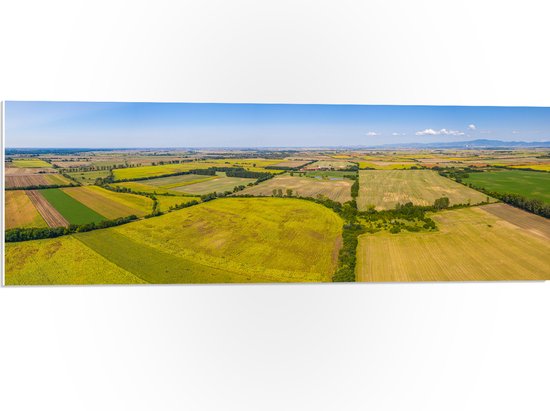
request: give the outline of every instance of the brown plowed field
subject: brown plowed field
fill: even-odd
[[[41,174],[54,174],[57,172],[51,168],[31,168],[9,167],[5,167],[5,175],[8,176],[34,175]]]
[[[47,200],[43,197],[39,191],[33,190],[29,190],[25,192],[34,205],[46,222],[50,227],[61,227],[59,226],[67,227],[69,223]]]
[[[6,188],[28,187],[35,185],[48,185],[51,183],[46,179],[45,175],[6,175],[5,180]]]
[[[502,203],[481,206],[480,208],[512,224],[525,230],[530,233],[550,240],[550,220],[545,218]]]

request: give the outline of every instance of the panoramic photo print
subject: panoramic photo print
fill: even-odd
[[[47,102],[4,102],[4,285],[168,284],[318,282],[387,282],[527,280],[550,280],[550,108],[267,104]]]

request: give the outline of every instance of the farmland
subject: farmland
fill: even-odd
[[[185,194],[169,189],[162,188],[146,184],[146,182],[151,180],[144,180],[140,181],[135,181],[118,183],[110,184],[111,187],[132,190],[130,191],[139,192],[153,194],[163,194],[178,195],[183,196]]]
[[[469,177],[464,181],[475,186],[484,188],[488,190],[503,193],[509,193],[521,195],[527,198],[536,199],[550,204],[550,173],[515,170],[496,170],[490,171],[473,173],[469,173]]]
[[[44,190],[40,190],[40,194],[71,224],[85,224],[93,222],[99,222],[105,219],[104,217],[67,194],[59,189],[46,189]]]
[[[75,172],[69,172],[66,174],[75,180],[84,185],[90,185],[94,184],[97,178],[105,178],[109,176],[110,172],[109,170],[96,170],[98,171]]]
[[[198,195],[202,195],[214,192],[223,193],[227,191],[232,191],[237,186],[245,185],[255,182],[255,179],[234,177],[219,177],[221,178],[212,179],[174,188],[172,190],[187,194]]]
[[[238,194],[261,196],[273,196],[273,190],[281,190],[283,195],[287,195],[287,190],[292,190],[292,196],[315,197],[322,195],[331,199],[342,203],[351,200],[351,190],[352,180],[319,180],[314,178],[290,176],[289,175],[278,176],[254,186],[247,188]]]
[[[35,190],[26,191],[26,194],[49,227],[66,227],[69,225],[69,221],[42,195],[41,191]]]
[[[347,178],[351,176],[355,176],[355,172],[349,171],[334,171],[328,170],[326,171],[308,171],[305,176],[314,178],[325,179],[335,179],[337,180]],[[296,175],[296,173],[293,174]]]
[[[432,205],[437,198],[448,197],[451,204],[469,203],[476,204],[488,200],[486,195],[445,178],[430,170],[361,170],[359,174],[360,187],[358,201],[358,209],[365,210],[370,206],[374,206],[377,210],[394,208],[397,203],[411,202],[417,205]]]
[[[11,174],[5,176],[6,188],[23,188],[35,186],[67,185],[72,183],[64,177],[58,174],[50,173],[48,174]]]
[[[18,227],[47,227],[47,224],[33,204],[25,191],[17,190],[19,191],[7,191],[5,194],[5,204],[6,226],[7,229]]]
[[[379,282],[398,281],[534,280],[550,279],[550,242],[479,207],[474,207],[436,213],[432,217],[440,227],[437,232],[388,234],[388,233],[366,234],[359,237],[357,276],[358,280]],[[550,225],[549,221],[539,217],[541,223],[546,226]],[[507,206],[510,214],[517,210]],[[522,219],[521,215],[515,218]]]
[[[175,196],[157,195],[156,197],[159,204],[159,209],[161,212],[165,212],[169,211],[170,207],[180,206],[181,204],[185,204],[189,203],[193,201],[199,202],[201,201],[200,197],[186,196]]]
[[[53,166],[49,163],[45,161],[38,159],[14,159],[11,164],[15,167],[24,168],[48,168]]]
[[[269,166],[275,168],[278,167],[284,169],[297,169],[304,166],[308,164],[312,160],[292,160],[288,159],[290,160],[285,160],[281,162],[277,162],[273,164]]]
[[[523,168],[527,168],[539,171],[545,171],[550,172],[550,164],[528,164],[526,165],[512,165],[511,168],[519,168],[517,169]]]
[[[59,238],[26,242],[5,244],[5,262],[6,270],[5,281],[6,285],[67,285],[90,284],[138,284],[146,282],[106,259],[72,236],[65,236]]]
[[[223,193],[227,191],[232,191],[236,186],[245,185],[255,182],[256,179],[235,177],[226,177],[224,172],[219,172],[214,176],[189,174],[176,176],[155,178],[133,182],[125,182],[112,184],[113,187],[124,187],[137,192],[142,192],[156,194],[166,194],[198,196],[215,192]]]
[[[219,178],[218,176],[199,175],[193,174],[182,175],[169,177],[164,177],[146,180],[141,181],[142,184],[150,185],[150,186],[168,189],[175,188],[191,184],[193,184]]]
[[[358,165],[351,162],[339,160],[320,160],[306,166],[303,170],[342,170],[355,167]]]
[[[185,172],[196,169],[205,169],[213,167],[229,167],[234,168],[241,167],[249,171],[262,172],[268,172],[274,174],[283,172],[279,170],[274,170],[263,168],[266,166],[275,164],[279,161],[262,160],[258,159],[229,159],[227,160],[189,161],[176,164],[168,164],[126,168],[122,168],[113,170],[115,180],[127,180],[158,177],[181,172]]]
[[[133,215],[141,217],[151,212],[153,202],[150,198],[133,194],[121,193],[113,192],[97,186],[88,186],[84,187],[74,187],[61,190],[79,202],[107,219],[113,219],[126,216]],[[98,221],[93,219],[89,221]]]
[[[323,206],[306,201],[293,199],[228,198],[206,203],[167,214],[163,216],[117,227],[53,239],[6,244],[6,281],[10,284],[56,284],[134,282],[168,283],[314,281],[329,281],[335,268],[343,220]],[[105,271],[97,270],[98,265],[112,271],[112,277],[106,278]],[[61,263],[63,270],[55,270]]]
[[[5,271],[7,284],[128,284],[369,281],[441,281],[549,279],[550,224],[541,207],[531,209],[520,202],[516,205],[496,193],[515,193],[550,203],[550,173],[512,169],[516,167],[546,167],[550,152],[541,150],[409,150],[283,149],[227,149],[145,149],[42,153],[16,153],[6,163]],[[495,200],[467,185],[494,191]],[[449,202],[436,207],[433,202],[447,196]],[[189,170],[215,168],[219,170],[201,171],[191,175]],[[412,201],[413,206],[395,207]],[[511,207],[496,198],[524,209]]]
[[[369,162],[363,161],[359,161],[359,169],[390,170],[409,169],[413,167],[419,167],[418,163],[410,162],[391,162],[375,161]]]

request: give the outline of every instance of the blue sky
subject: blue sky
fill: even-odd
[[[97,103],[75,102],[6,102],[5,113],[6,147],[84,147],[88,148],[135,147],[309,147],[375,145],[389,143],[462,141],[462,140],[487,139],[534,141],[550,141],[550,108],[504,107],[402,106],[344,105],[239,104],[199,103]]]

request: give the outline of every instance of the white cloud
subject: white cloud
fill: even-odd
[[[393,131],[392,136],[402,136],[406,135],[406,133],[402,133],[394,132]]]
[[[464,135],[464,133],[460,131],[456,130],[449,130],[444,128],[439,130],[435,130],[430,128],[431,129],[426,129],[421,131],[417,131],[415,134],[419,136],[426,135],[448,135],[459,136]]]
[[[469,124],[468,127],[470,130],[476,130],[476,125],[474,124]]]
[[[368,136],[378,136],[381,134],[373,131],[370,131],[365,134]]]

